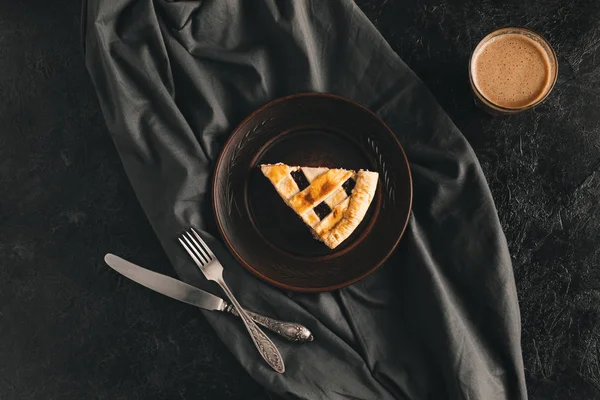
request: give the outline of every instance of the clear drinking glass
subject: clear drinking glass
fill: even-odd
[[[493,31],[483,38],[473,51],[469,63],[469,72],[470,84],[474,94],[476,103],[489,113],[493,115],[501,115],[517,113],[532,108],[545,100],[554,87],[557,77],[557,70],[558,64],[555,52],[547,41],[539,34],[529,29],[518,27],[508,27]],[[546,66],[547,76],[540,87],[539,94],[532,93],[531,100],[512,104],[498,100],[498,94],[507,96],[503,89],[514,90],[517,83],[516,79],[525,79],[523,87],[527,87],[528,82],[526,76],[528,72],[527,63],[537,63],[538,70],[541,62]],[[503,59],[502,56],[508,54],[509,59]],[[542,79],[539,74],[532,79]],[[526,48],[530,53],[523,53]],[[518,57],[523,55],[522,60]],[[494,82],[486,85],[484,83]],[[506,50],[503,54],[502,49]]]

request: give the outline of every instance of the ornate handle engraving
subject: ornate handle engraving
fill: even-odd
[[[265,334],[253,321],[237,301],[225,282],[222,278],[220,278],[215,280],[223,290],[233,305],[248,331],[256,347],[263,358],[276,372],[281,373],[285,372],[284,362],[279,351],[272,341]]]
[[[258,324],[274,332],[290,341],[300,343],[309,342],[313,341],[313,336],[309,329],[298,323],[281,321],[274,319],[246,310],[245,310],[252,320]],[[238,317],[240,316],[232,305],[228,304],[224,310]]]

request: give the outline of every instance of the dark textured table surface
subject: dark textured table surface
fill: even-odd
[[[41,1],[2,1],[0,5],[0,309],[0,399],[146,399],[153,398],[240,399],[265,398],[260,387],[242,370],[196,309],[153,293],[119,277],[102,264],[102,255],[108,251],[123,255],[159,272],[174,274],[132,192],[108,133],[80,52],[79,0]],[[473,146],[488,179],[511,250],[521,308],[523,331],[522,344],[530,399],[600,399],[600,68],[600,2],[547,0],[509,2],[469,1],[377,0],[357,2],[407,64],[421,77]],[[486,32],[505,25],[526,25],[544,34],[556,49],[560,65],[558,82],[549,100],[532,111],[509,117],[490,118],[472,105],[466,66],[471,49]]]

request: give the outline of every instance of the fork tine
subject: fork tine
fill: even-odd
[[[204,247],[207,251],[211,258],[217,258],[206,243],[200,236],[193,228],[190,228],[191,231],[194,235]]]
[[[211,258],[208,253],[198,242],[189,232],[184,233],[186,234],[189,239],[192,243],[197,251],[201,253],[204,258],[208,262],[212,260],[212,256]]]
[[[185,249],[194,261],[199,267],[203,265],[204,263],[199,260],[196,256],[191,250],[185,242],[180,238],[178,238],[178,239],[181,244]]]
[[[188,233],[187,237],[185,232],[182,236],[183,239],[187,244],[196,256],[201,260],[201,264],[203,265],[207,264],[210,260],[203,253],[198,250],[197,245],[189,235]]]

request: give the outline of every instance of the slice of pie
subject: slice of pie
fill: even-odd
[[[260,166],[263,173],[271,182],[288,206],[292,208],[312,230],[314,236],[332,249],[336,247],[352,234],[364,217],[374,196],[377,187],[378,173],[364,170],[356,171],[342,169],[290,166],[278,162],[278,164],[265,164]]]

